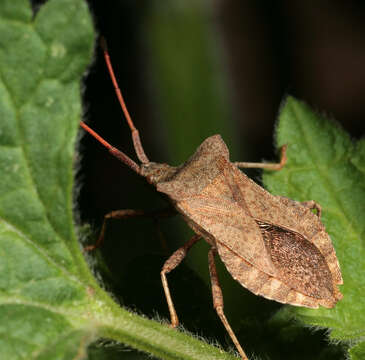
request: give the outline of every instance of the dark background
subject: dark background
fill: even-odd
[[[190,155],[203,139],[215,133],[222,133],[232,151],[232,160],[259,161],[276,159],[273,136],[279,106],[287,94],[296,96],[340,123],[357,140],[363,135],[365,127],[365,3],[361,1],[257,1],[239,0],[193,1],[107,1],[89,0],[89,6],[93,14],[97,31],[106,38],[116,73],[130,112],[141,134],[146,153],[153,161],[179,163]],[[169,318],[158,274],[163,263],[171,252],[188,239],[191,233],[180,219],[165,220],[157,224],[150,220],[136,219],[110,223],[105,243],[96,256],[103,265],[96,268],[120,302],[132,309],[152,317]],[[270,324],[270,319],[281,306],[277,303],[253,296],[232,280],[221,264],[219,268],[225,298],[226,312],[245,350],[263,358],[282,359],[343,359],[342,347],[326,344],[324,331],[315,332],[284,322],[279,326]],[[80,148],[82,159],[79,174],[80,192],[78,202],[82,223],[91,223],[94,234],[90,242],[96,239],[104,214],[111,210],[128,208],[155,209],[165,206],[159,196],[131,171],[114,159],[89,136],[83,136]],[[207,272],[206,245],[200,243],[190,259],[168,277],[181,323],[189,330],[218,341],[226,348],[233,347],[212,308]],[[135,159],[128,129],[124,121],[99,48],[96,44],[94,61],[84,81],[84,103],[85,121],[111,143]],[[129,352],[119,346],[110,346],[107,358],[145,358],[140,354]],[[90,352],[91,358],[104,358],[104,350],[95,345]],[[259,181],[259,173],[254,171],[249,174]]]
[[[197,17],[207,28],[211,58],[218,58],[219,65],[214,68],[224,80],[224,86],[219,89],[226,98],[224,105],[230,106],[228,118],[224,118],[221,122],[232,121],[235,151],[235,160],[248,161],[260,161],[264,159],[274,159],[273,134],[280,105],[287,94],[296,96],[337,121],[357,140],[363,135],[365,127],[365,3],[361,1],[319,1],[315,3],[296,1],[250,1],[234,0],[182,2],[170,0],[160,9],[152,10],[156,1],[117,1],[103,2],[88,1],[94,17],[96,28],[107,40],[110,53],[128,108],[140,131],[146,152],[152,160],[160,162],[173,161],[176,165],[187,158],[174,158],[174,150],[168,147],[174,140],[168,140],[169,134],[160,121],[164,112],[159,106],[170,106],[163,103],[166,89],[156,63],[159,59],[155,52],[158,47],[153,41],[152,30],[148,27],[151,21],[165,21],[154,14],[167,7],[172,28],[177,17],[182,23],[186,16],[186,32],[181,32],[175,40],[177,44],[190,42],[188,3],[203,3]],[[129,132],[125,124],[104,63],[100,49],[96,47],[96,58],[85,81],[85,117],[89,124],[111,143],[133,156]],[[87,147],[92,144],[85,154],[84,167],[86,184],[81,199],[82,206],[98,208],[97,216],[102,216],[111,206],[102,203],[112,201],[112,209],[120,206],[120,199],[116,198],[115,187],[124,188],[123,182],[130,172],[109,157],[90,138],[85,138],[82,143]],[[220,124],[212,129],[207,126],[203,139],[225,127]],[[186,152],[188,157],[200,143],[189,144],[190,137],[182,139],[191,149]],[[193,90],[205,77],[193,79],[190,86]],[[113,185],[108,178],[112,166],[119,168],[110,176],[114,177]],[[186,109],[176,107],[169,112],[178,114]],[[121,189],[120,194],[122,200],[131,194]],[[201,102],[201,108],[212,106],[212,99],[206,103]],[[184,66],[184,57],[181,56],[176,68]],[[107,193],[102,195],[96,194],[101,187]],[[210,122],[205,118],[196,118],[197,122]],[[189,101],[177,102],[172,105],[186,105]],[[202,69],[210,64],[196,62]],[[179,95],[179,78],[174,85]],[[173,123],[176,116],[162,121]],[[96,216],[90,213],[85,213],[85,218]],[[196,113],[187,113],[190,118],[196,117]],[[166,34],[170,31],[168,22],[165,27]],[[171,47],[171,60],[175,58]],[[192,128],[190,132],[201,131]]]

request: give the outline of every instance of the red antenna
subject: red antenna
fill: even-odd
[[[80,121],[80,126],[97,140],[104,146],[108,149],[110,153],[121,161],[137,173],[140,174],[140,166],[138,165],[131,159],[125,154],[116,148],[111,145],[106,141],[99,135],[82,121]]]
[[[105,39],[101,36],[100,43],[104,54],[104,58],[110,75],[115,91],[129,127],[130,128],[135,151],[140,162],[144,164],[150,162],[145,153],[140,139],[139,133],[132,120],[129,113],[124,101],[122,94],[117,82],[110,59]],[[111,145],[93,130],[82,121],[80,121],[81,127],[108,149],[110,153],[121,161],[137,173],[140,174],[140,166],[125,154]]]
[[[104,54],[104,58],[112,81],[115,91],[129,127],[131,131],[134,148],[136,152],[138,159],[143,163],[148,163],[150,162],[145,153],[140,139],[139,133],[132,120],[129,113],[124,101],[122,94],[117,82],[111,62],[106,43],[105,39],[102,36],[100,39],[100,44]]]

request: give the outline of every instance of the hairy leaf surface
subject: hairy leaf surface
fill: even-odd
[[[284,314],[289,317],[293,317],[311,326],[329,328],[331,340],[349,342],[362,340],[365,332],[365,300],[363,296],[365,289],[364,273],[365,269],[364,239],[365,229],[365,194],[364,177],[365,141],[354,143],[346,133],[337,124],[314,112],[305,104],[289,96],[283,106],[277,130],[277,145],[288,144],[288,162],[282,171],[264,174],[264,183],[272,193],[286,196],[299,201],[315,200],[322,206],[322,220],[333,242],[341,268],[344,284],[340,287],[344,297],[333,309],[321,308],[317,310],[294,307],[285,307],[279,317]]]

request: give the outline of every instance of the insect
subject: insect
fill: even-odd
[[[339,265],[331,240],[320,220],[321,214],[321,207],[313,201],[301,203],[284,197],[272,195],[247,177],[238,169],[252,167],[274,170],[280,170],[286,162],[286,145],[281,150],[281,162],[276,164],[258,163],[230,162],[228,150],[220,135],[211,136],[204,141],[189,160],[180,166],[176,167],[149,161],[144,151],[139,134],[128,112],[114,74],[106,44],[101,42],[106,63],[117,95],[127,122],[130,127],[134,146],[140,165],[135,162],[125,154],[108,143],[83,122],[79,124],[108,149],[110,153],[138,174],[142,176],[160,192],[167,196],[175,212],[179,213],[196,234],[168,258],[161,271],[161,278],[171,319],[171,326],[176,327],[179,323],[170,292],[166,275],[182,261],[191,247],[201,238],[205,239],[211,247],[208,253],[208,262],[211,281],[214,308],[236,347],[242,359],[248,359],[226,318],[223,309],[223,297],[218,278],[214,256],[219,255],[234,279],[253,293],[282,303],[313,308],[321,306],[331,308],[343,297],[337,286],[343,283]],[[124,218],[134,216],[149,216],[146,212],[134,210],[116,210],[106,215],[99,238],[96,244],[85,249],[92,250],[103,241],[106,223],[109,218]],[[163,211],[154,215],[168,216],[169,212]]]

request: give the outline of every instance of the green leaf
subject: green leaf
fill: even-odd
[[[315,113],[305,104],[289,96],[281,110],[277,133],[277,145],[288,144],[288,162],[282,171],[264,174],[264,183],[272,193],[282,195],[299,201],[314,200],[322,206],[322,220],[333,242],[340,265],[344,281],[341,291],[345,297],[332,309],[321,308],[317,310],[290,306],[284,307],[277,318],[294,318],[310,326],[330,328],[329,336],[332,341],[354,342],[364,338],[365,330],[365,283],[364,279],[365,265],[364,239],[365,229],[365,189],[364,182],[365,160],[365,141],[353,143],[348,135],[335,123]]]
[[[362,342],[352,347],[350,351],[351,359],[356,360],[361,360],[365,358],[365,342]]]
[[[1,0],[0,5],[0,172],[0,340],[1,356],[7,359],[37,359],[104,358],[101,352],[88,353],[88,344],[99,338],[110,338],[163,359],[233,359],[234,357],[183,332],[170,329],[164,324],[141,317],[120,307],[97,284],[84,259],[74,229],[72,209],[73,166],[75,138],[81,114],[80,95],[80,79],[92,57],[93,33],[90,17],[85,3],[80,0],[50,0],[34,17],[28,0]],[[342,268],[345,284],[342,288],[344,299],[332,310],[311,310],[287,306],[278,314],[278,318],[299,319],[302,323],[331,329],[331,339],[356,344],[349,353],[358,360],[364,351],[363,343],[364,303],[361,296],[364,289],[361,275],[365,262],[362,249],[364,189],[361,182],[365,168],[365,141],[354,146],[342,130],[313,113],[303,104],[289,97],[282,114],[278,132],[278,143],[289,143],[289,162],[283,171],[265,175],[265,181],[273,192],[299,200],[315,199],[323,206],[323,220],[334,242]],[[242,339],[249,335],[243,327]],[[262,326],[260,320],[256,320],[258,331]]]
[[[0,342],[1,359],[82,359],[87,357],[87,345],[96,338],[110,338],[164,359],[234,359],[234,357],[181,331],[172,330],[164,324],[141,317],[120,307],[99,287],[87,266],[75,233],[72,210],[73,166],[75,139],[81,114],[80,93],[80,83],[82,75],[91,59],[94,38],[90,16],[85,2],[81,0],[52,0],[46,3],[34,17],[28,0],[1,0],[0,5],[0,189]]]

